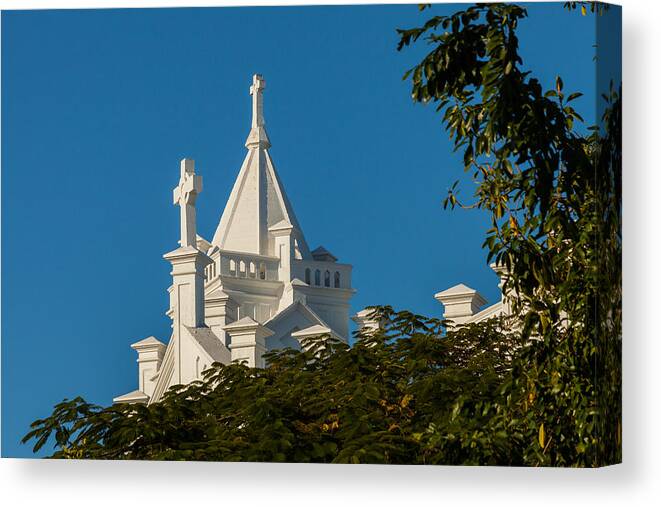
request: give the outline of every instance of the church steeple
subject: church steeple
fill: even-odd
[[[268,150],[271,146],[265,127],[263,104],[263,95],[266,83],[261,75],[255,73],[250,90],[252,97],[252,118],[251,129],[245,145],[248,151],[242,165],[212,241],[213,245],[226,250],[273,256],[282,255],[275,247],[274,236],[281,236],[284,229],[291,231],[292,243],[296,243],[300,258],[311,258],[304,236],[280,181]]]
[[[253,77],[253,83],[249,90],[252,97],[252,121],[251,130],[246,141],[246,147],[250,149],[253,148],[261,148],[268,149],[271,145],[265,127],[263,107],[263,93],[266,86],[266,82],[261,75],[255,74]]]

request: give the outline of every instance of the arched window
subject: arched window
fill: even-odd
[[[256,266],[254,262],[252,261],[250,261],[249,266],[249,277],[251,278],[255,278],[256,276]]]
[[[305,283],[309,285],[311,284],[311,272],[310,268],[306,268],[305,271]]]
[[[239,276],[243,276],[242,277],[246,276],[246,265],[244,260],[240,260],[239,265]]]
[[[315,285],[319,286],[320,284],[321,286],[321,273],[319,269],[318,268],[315,272]]]
[[[331,275],[329,270],[326,270],[324,274],[324,286],[326,287],[330,287],[331,285]]]
[[[235,276],[236,276],[236,262],[234,259],[230,259],[229,263],[229,267],[230,275]]]
[[[259,273],[259,277],[261,280],[265,280],[266,278],[266,266],[264,262],[260,262]]]
[[[334,288],[340,288],[340,274],[337,270],[334,275]]]

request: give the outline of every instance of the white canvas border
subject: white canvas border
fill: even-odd
[[[0,463],[0,500],[6,505],[188,505],[199,504],[251,505],[255,504],[282,505],[413,505],[430,504],[507,506],[528,505],[651,505],[661,497],[659,461],[661,441],[656,435],[659,426],[660,346],[657,317],[661,241],[659,237],[661,175],[655,166],[661,129],[658,87],[661,77],[658,64],[661,39],[659,3],[640,0],[621,0],[624,10],[624,152],[625,164],[624,189],[624,259],[625,327],[624,372],[625,378],[624,465],[598,470],[549,470],[465,467],[365,466],[221,463],[62,462],[41,460],[4,459]],[[268,1],[111,1],[0,1],[1,9],[239,5],[300,5],[308,2]],[[416,2],[362,2],[356,3],[412,3]],[[323,4],[348,4],[327,0]]]

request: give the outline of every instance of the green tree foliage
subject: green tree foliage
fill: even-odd
[[[492,222],[485,241],[488,257],[508,269],[504,290],[511,299],[514,317],[445,330],[441,321],[383,307],[374,310],[383,327],[370,334],[359,332],[352,348],[323,337],[309,341],[303,351],[285,350],[270,353],[266,369],[251,369],[239,364],[213,366],[200,382],[172,388],[161,402],[147,406],[121,404],[103,408],[78,399],[62,401],[48,418],[36,421],[23,441],[35,440],[35,451],[54,439],[57,458],[148,459],[563,466],[598,466],[621,461],[621,95],[611,89],[605,97],[609,104],[600,126],[585,128],[572,103],[581,93],[566,93],[560,76],[548,91],[523,65],[515,32],[528,13],[512,3],[473,6],[449,16],[434,16],[421,27],[400,31],[400,49],[426,40],[432,51],[408,73],[414,101],[436,104],[443,122],[477,187],[471,204],[460,202],[456,183],[447,197],[446,206],[473,206],[488,211]],[[571,1],[566,9],[603,15],[603,8]]]
[[[571,104],[581,93],[566,93],[560,76],[548,91],[523,65],[516,34],[519,22],[527,16],[526,10],[510,3],[474,6],[449,16],[434,16],[421,27],[401,31],[400,49],[425,39],[433,48],[404,78],[411,78],[413,100],[436,104],[456,149],[462,152],[465,171],[470,171],[477,188],[472,205],[487,211],[492,219],[485,243],[489,258],[506,267],[509,273],[504,289],[511,296],[515,313],[522,319],[522,335],[535,341],[517,354],[510,381],[502,387],[508,394],[507,410],[494,415],[493,430],[507,431],[514,424],[524,446],[524,461],[531,464],[592,466],[616,462],[621,459],[621,98],[612,88],[604,98],[610,103],[600,125],[581,130],[576,127],[583,121]],[[589,10],[601,16],[605,10],[588,3],[568,2],[565,7],[570,10],[580,7],[583,15]],[[445,205],[461,205],[454,186]]]
[[[161,402],[147,406],[119,404],[106,408],[91,405],[79,398],[58,404],[50,417],[37,421],[24,440],[35,439],[36,451],[53,436],[58,449],[52,457],[63,458],[327,462],[352,463],[447,463],[479,462],[496,463],[508,460],[508,446],[488,443],[479,451],[453,451],[453,456],[444,456],[430,440],[429,428],[442,428],[446,437],[462,442],[464,429],[454,414],[472,411],[477,419],[482,418],[482,406],[490,401],[509,371],[514,338],[500,333],[496,321],[468,327],[440,338],[442,322],[385,307],[376,310],[384,328],[370,334],[360,334],[353,347],[322,337],[308,341],[303,351],[285,349],[268,354],[268,368],[252,369],[240,364],[215,365],[204,373],[205,380],[172,388]]]

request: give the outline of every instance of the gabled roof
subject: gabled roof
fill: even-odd
[[[153,377],[152,380],[157,380],[151,396],[150,403],[158,402],[171,383],[171,381],[174,375],[175,365],[175,352],[179,347],[178,345],[179,339],[174,332],[171,336],[157,374],[157,378]]]
[[[503,303],[499,300],[498,302],[482,310],[475,314],[466,321],[467,323],[476,322],[474,323],[480,322],[496,315],[499,315],[503,313],[504,307]]]
[[[173,333],[170,339],[158,372],[149,380],[156,380],[150,403],[158,402],[166,391],[170,386],[179,383],[179,376],[181,373],[178,369],[179,360],[177,356],[181,348],[180,344],[182,340],[191,339],[202,351],[207,354],[212,361],[216,361],[228,364],[231,359],[231,353],[209,327],[195,328],[184,326],[181,333]]]
[[[329,328],[325,321],[314,312],[310,307],[299,300],[297,300],[291,304],[282,311],[278,313],[267,321],[265,322],[264,326],[268,326],[275,324],[284,319],[294,311],[300,311],[311,321],[312,325],[318,325]]]
[[[206,327],[202,328],[197,328],[187,327],[188,331],[194,339],[200,346],[210,357],[215,362],[220,362],[224,364],[231,362],[231,354],[229,350],[213,332],[210,328]]]

